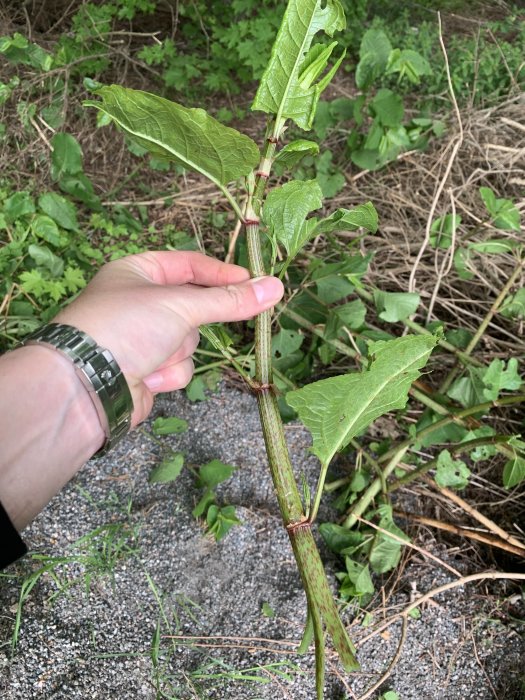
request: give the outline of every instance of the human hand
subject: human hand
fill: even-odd
[[[227,264],[199,253],[162,251],[129,256],[107,264],[96,275],[77,299],[59,313],[55,321],[71,325],[91,335],[99,345],[109,350],[114,356],[126,378],[133,398],[134,408],[131,425],[136,425],[146,418],[152,407],[154,394],[179,389],[187,385],[193,375],[193,362],[191,357],[199,342],[198,326],[206,323],[246,320],[275,305],[283,295],[283,285],[277,278],[267,277],[251,280],[246,269],[236,265]]]

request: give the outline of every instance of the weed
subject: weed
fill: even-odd
[[[29,575],[23,575],[11,641],[12,651],[16,647],[19,637],[24,606],[33,588],[44,580],[51,580],[56,590],[50,595],[49,600],[53,601],[58,597],[65,594],[73,587],[82,584],[88,597],[93,581],[108,576],[112,577],[118,563],[134,555],[139,551],[137,546],[138,526],[132,527],[128,522],[117,522],[100,526],[69,545],[65,556],[55,556],[37,553],[29,553],[28,560],[37,566]]]

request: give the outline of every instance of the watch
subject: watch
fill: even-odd
[[[21,346],[40,345],[57,351],[73,362],[77,374],[88,392],[95,407],[106,437],[104,444],[94,457],[103,456],[120,440],[128,433],[131,425],[131,416],[133,409],[133,400],[126,380],[119,366],[110,351],[97,345],[94,339],[85,333],[69,325],[56,323],[51,323],[30,334],[21,342]]]

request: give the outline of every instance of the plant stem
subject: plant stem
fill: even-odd
[[[349,529],[353,527],[358,521],[359,517],[366,511],[374,499],[381,491],[383,482],[385,482],[404,456],[410,446],[406,445],[399,448],[391,457],[389,461],[383,470],[383,475],[382,479],[378,477],[373,481],[352,508],[351,511],[345,520],[343,526]]]
[[[272,311],[266,311],[256,317],[255,330],[255,379],[251,384],[257,399],[269,465],[283,521],[288,533],[306,593],[310,619],[313,623],[316,648],[316,686],[318,698],[322,698],[322,691],[324,672],[324,641],[321,621],[322,617],[345,669],[349,671],[359,668],[354,655],[355,650],[340,619],[311,530],[311,522],[305,514],[293,471],[273,384],[271,345]],[[269,125],[266,142],[258,170],[246,204],[245,221],[250,271],[253,278],[266,274],[263,258],[259,230],[259,221],[266,182],[268,178],[279,132],[283,126],[275,122]]]
[[[478,413],[484,413],[492,408],[514,405],[525,401],[525,394],[515,395],[498,400],[485,402],[472,407],[467,408],[454,414],[450,413],[442,419],[426,427],[417,433],[415,437],[411,437],[400,443],[392,448],[378,459],[380,463],[388,460],[397,449],[405,446],[409,447],[414,442],[419,441],[433,432],[454,422],[464,426],[464,419],[469,417]],[[503,444],[496,444],[496,448],[506,454],[510,452]]]
[[[378,458],[378,463],[388,462],[383,471],[385,480],[412,444],[440,428],[456,422],[464,426],[464,419],[477,413],[483,412],[491,408],[511,405],[525,401],[525,394],[504,398],[496,401],[488,402],[466,409],[455,414],[451,414],[423,429],[414,437],[409,438],[390,449],[387,453]],[[375,497],[381,491],[382,479],[376,478],[368,487],[361,497],[353,506],[350,514],[345,521],[344,526],[350,528],[357,523],[356,515],[362,515]],[[495,442],[495,448],[502,452],[508,457],[514,456],[506,445]],[[421,467],[418,476],[432,468],[437,460],[433,460]],[[396,482],[396,487],[403,484]],[[395,462],[392,468],[393,461]]]

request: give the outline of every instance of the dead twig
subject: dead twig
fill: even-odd
[[[459,130],[450,156],[444,174],[439,183],[432,201],[427,220],[424,239],[421,245],[415,260],[410,274],[408,288],[408,292],[415,292],[416,286],[416,276],[417,270],[430,239],[431,229],[432,223],[439,199],[451,172],[453,164],[462,145],[464,136],[461,114],[458,106],[454,91],[447,54],[443,39],[442,28],[441,15],[438,11],[439,35],[439,40],[444,56],[448,86],[455,112]]]
[[[525,552],[525,545],[508,533],[489,518],[481,513],[456,493],[450,489],[444,487],[440,487],[431,477],[423,476],[424,481],[433,488],[437,490],[442,497],[446,500],[451,501],[460,507],[474,519],[479,522],[505,542]]]
[[[395,515],[415,523],[441,530],[494,547],[498,548],[521,557],[525,557],[525,547],[516,547],[498,538],[465,527],[404,511],[394,511]]]
[[[387,669],[377,682],[372,685],[367,691],[358,698],[358,700],[366,700],[372,696],[375,692],[387,679],[390,676],[398,662],[406,639],[408,624],[408,617],[406,614],[402,619],[402,626],[400,640],[395,654]]]
[[[465,576],[461,578],[435,588],[420,596],[410,603],[406,608],[392,616],[363,638],[356,642],[356,646],[360,647],[367,641],[389,627],[403,617],[408,616],[411,611],[419,607],[441,593],[445,592],[472,582],[484,580],[500,580],[525,581],[525,573],[495,572],[491,571],[487,571]]]

